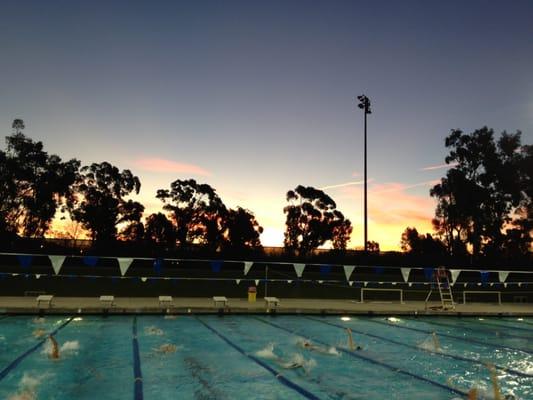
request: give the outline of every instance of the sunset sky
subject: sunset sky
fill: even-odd
[[[444,139],[453,127],[469,132],[486,124],[497,132],[522,130],[524,143],[533,143],[533,1],[235,1],[147,2],[2,1],[0,5],[0,125],[3,136],[10,135],[13,118],[23,118],[28,136],[44,142],[47,152],[80,159],[84,164],[106,161],[131,170],[141,178],[142,188],[138,198],[151,213],[162,209],[154,193],[176,179],[194,178],[214,187],[229,207],[240,206],[252,210],[265,230],[262,239],[263,245],[281,245],[283,241],[285,193],[299,184],[323,188],[355,226],[350,247],[362,246],[363,116],[352,98],[364,93],[373,101],[368,130],[369,239],[379,242],[383,250],[398,249],[401,232],[408,226],[416,226],[420,232],[430,232],[435,203],[429,196],[429,188],[446,172]]]

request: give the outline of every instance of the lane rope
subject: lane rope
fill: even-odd
[[[487,365],[482,361],[448,353],[437,352],[422,348],[412,345],[377,335],[358,330],[350,326],[344,326],[328,321],[324,321],[307,316],[303,318],[342,329],[350,328],[354,332],[369,337],[374,338],[419,351],[424,351],[434,355],[469,362],[483,366]],[[502,371],[519,376],[528,377],[533,377],[533,374],[529,374],[518,370],[495,364],[495,368]]]
[[[0,372],[0,382],[4,378],[24,360],[28,356],[34,352],[42,346],[46,342],[47,338],[44,338],[25,352],[18,357],[7,366]],[[67,325],[72,321],[74,317],[70,317],[63,323],[49,334],[48,336],[53,336]]]
[[[133,358],[134,370],[134,400],[143,400],[143,384],[141,367],[139,351],[139,347],[137,335],[137,317],[135,316],[133,320],[132,333]]]
[[[201,319],[195,316],[196,320],[202,324],[208,329],[215,334],[233,348],[243,355],[252,360],[257,364],[265,369],[269,372],[280,382],[284,385],[297,392],[304,397],[308,399],[315,400],[321,399],[315,395],[302,387],[283,376],[280,372],[276,370],[261,360],[254,356],[245,352],[242,348],[233,342],[221,333]]]
[[[446,337],[466,342],[482,345],[487,347],[498,348],[515,351],[520,351],[529,354],[533,354],[533,351],[530,351],[515,347],[510,346],[498,345],[490,343],[462,337],[460,337],[440,332],[436,332],[439,336]],[[433,331],[423,329],[419,328],[409,327],[396,324],[393,324],[381,321],[373,320],[368,320],[368,322],[374,323],[391,327],[396,327],[407,330],[429,334],[433,333]]]
[[[424,377],[387,363],[382,361],[377,360],[359,353],[355,353],[341,348],[337,348],[342,352],[354,358],[357,358],[385,368],[397,373],[408,376],[441,388],[450,392],[464,396],[468,393],[461,390]],[[296,332],[284,327],[257,317],[252,317],[266,324],[295,335],[301,336]],[[312,339],[312,340],[325,346],[331,347],[331,345],[315,338]]]

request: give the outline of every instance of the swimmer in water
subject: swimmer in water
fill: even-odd
[[[155,350],[157,351],[155,352],[162,353],[175,353],[177,350],[177,346],[173,344],[164,344]]]
[[[34,330],[32,333],[35,338],[40,338],[46,335],[46,331],[43,329],[39,329],[41,328]]]
[[[57,342],[53,336],[49,334],[49,338],[51,342],[52,346],[52,350],[50,354],[49,355],[50,358],[55,359],[59,359],[59,347]]]
[[[350,328],[346,328],[347,333],[348,335],[349,347],[351,351],[360,350],[362,350],[361,346],[357,345],[356,347],[354,340],[353,342],[352,332]]]
[[[319,346],[312,343],[309,341],[305,340],[298,343],[301,347],[310,351],[312,351],[323,354],[336,355],[338,355],[337,354],[333,347],[333,352],[331,349],[324,346]]]

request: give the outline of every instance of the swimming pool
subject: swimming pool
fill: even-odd
[[[288,316],[160,316],[48,316],[41,318],[22,316],[0,317],[0,399],[34,399],[98,399],[103,400],[126,399],[381,399],[442,399],[465,398],[465,394],[473,385],[491,392],[490,374],[485,362],[494,363],[503,392],[510,393],[521,399],[533,399],[533,319],[501,318],[415,318]],[[60,360],[49,359],[51,343],[46,337],[53,332],[60,348]],[[350,327],[355,343],[363,349],[350,351],[346,328]],[[432,332],[436,332],[440,350],[436,352]]]

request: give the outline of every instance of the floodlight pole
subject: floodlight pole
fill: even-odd
[[[365,106],[364,117],[364,248],[365,254],[368,250],[368,224],[367,226],[368,221],[367,204],[367,115],[366,108]]]
[[[370,106],[370,101],[368,97],[364,95],[358,96],[358,100],[360,101],[359,108],[363,109],[364,113],[364,248],[365,254],[368,250],[368,223],[367,200],[367,115],[371,113]]]

